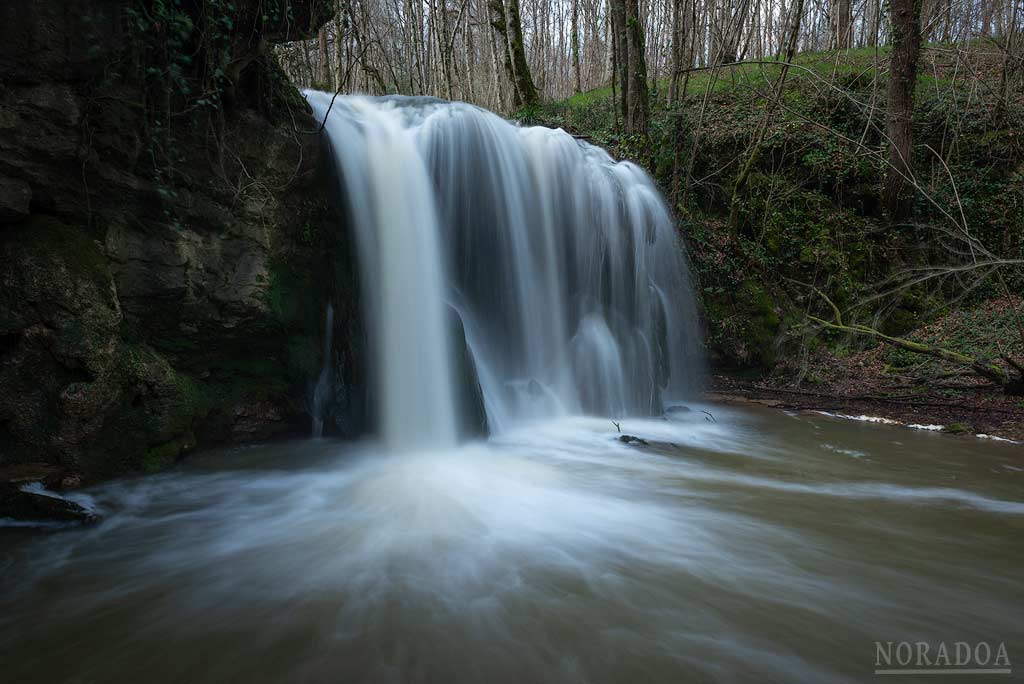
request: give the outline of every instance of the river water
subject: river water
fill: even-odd
[[[0,529],[0,673],[9,682],[838,682],[874,680],[877,641],[1005,642],[1011,661],[1024,653],[1024,448],[1014,445],[848,421],[815,414],[696,406],[673,420],[622,420],[621,430],[651,441],[649,448],[624,445],[610,420],[572,417],[528,425],[483,442],[431,453],[389,455],[375,442],[300,441],[197,455],[167,474],[112,482],[84,492],[106,516],[95,528],[52,531]]]

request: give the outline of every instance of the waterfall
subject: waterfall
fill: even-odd
[[[307,90],[306,96],[328,136],[357,244],[373,386],[383,437],[396,447],[443,446],[457,441],[461,416],[471,409],[458,350],[467,348],[490,430],[497,431],[525,419],[580,413],[611,416],[659,413],[667,402],[687,397],[695,386],[700,357],[695,311],[685,257],[671,216],[654,184],[637,165],[614,161],[606,152],[555,129],[516,126],[479,107],[427,98],[339,96]]]
[[[328,397],[331,371],[332,347],[334,320],[334,311],[332,303],[326,305],[322,368],[313,392],[311,411],[313,421],[312,434],[314,438],[323,437],[325,405]]]

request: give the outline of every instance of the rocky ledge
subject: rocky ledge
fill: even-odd
[[[166,26],[137,26],[153,3],[104,0],[45,0],[0,5],[0,466],[43,462],[85,482],[126,472],[160,470],[197,445],[228,441],[252,441],[308,429],[308,381],[319,370],[326,281],[340,282],[322,226],[328,208],[321,189],[319,139],[304,100],[284,78],[268,51],[271,43],[307,35],[322,22],[303,2],[285,2],[287,13],[268,11],[269,4],[243,1],[232,6],[233,30],[221,42],[231,69],[210,79],[222,93],[216,100],[196,89],[202,75],[186,71],[189,63],[202,64],[203,16],[185,17],[195,24],[182,49],[191,56],[182,80],[155,58],[147,37]],[[7,508],[58,505],[8,485],[0,496]],[[164,3],[164,11],[192,12],[191,3]]]

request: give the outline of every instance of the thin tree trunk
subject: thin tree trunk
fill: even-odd
[[[525,53],[518,0],[489,0],[489,7],[491,14],[491,24],[495,31],[500,35],[505,46],[505,65],[506,73],[513,87],[513,108],[535,105],[539,102],[539,96],[531,76]]]
[[[682,69],[682,57],[684,50],[683,22],[684,6],[684,0],[673,0],[672,4],[671,55],[671,70],[666,103],[670,106],[677,100],[678,87]]]
[[[629,60],[626,33],[626,10],[625,6],[626,0],[609,0],[614,56],[619,87],[619,106],[624,128],[629,128],[629,114],[628,110],[630,81],[629,76]]]
[[[913,176],[913,143],[912,130],[914,95],[921,38],[921,21],[922,0],[889,0],[892,26],[892,43],[888,92],[887,131],[889,142],[889,169],[883,194],[884,204],[891,218],[897,221],[905,219],[912,213],[913,199],[912,185],[909,181]]]
[[[626,125],[626,134],[647,136],[649,109],[649,100],[643,26],[640,13],[638,0],[625,0],[626,20],[626,41],[628,61],[628,72],[629,86],[628,108],[629,116]]]
[[[579,30],[579,0],[572,0],[571,35],[571,45],[573,76],[574,80],[573,84],[574,92],[578,93],[582,92],[580,57]]]
[[[847,49],[851,47],[852,25],[853,25],[851,0],[833,0],[831,8],[832,40],[831,39],[832,46],[836,49]]]

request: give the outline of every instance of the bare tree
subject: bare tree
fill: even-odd
[[[912,212],[913,196],[911,191],[913,174],[913,135],[912,131],[914,96],[916,84],[921,38],[921,18],[922,0],[889,0],[891,10],[892,40],[888,94],[887,125],[889,170],[883,194],[883,201],[891,217],[895,220],[905,219]]]
[[[539,95],[533,81],[526,57],[518,0],[488,0],[491,13],[491,26],[500,37],[505,52],[504,59],[506,73],[513,86],[513,107],[527,106],[539,103]]]
[[[649,112],[649,100],[643,31],[639,13],[639,0],[610,0],[614,42],[615,58],[618,68],[621,110],[624,130],[628,135],[637,135],[646,136],[647,132]]]
[[[831,47],[837,49],[847,49],[852,47],[852,33],[853,25],[852,4],[851,0],[833,0],[831,8]]]

